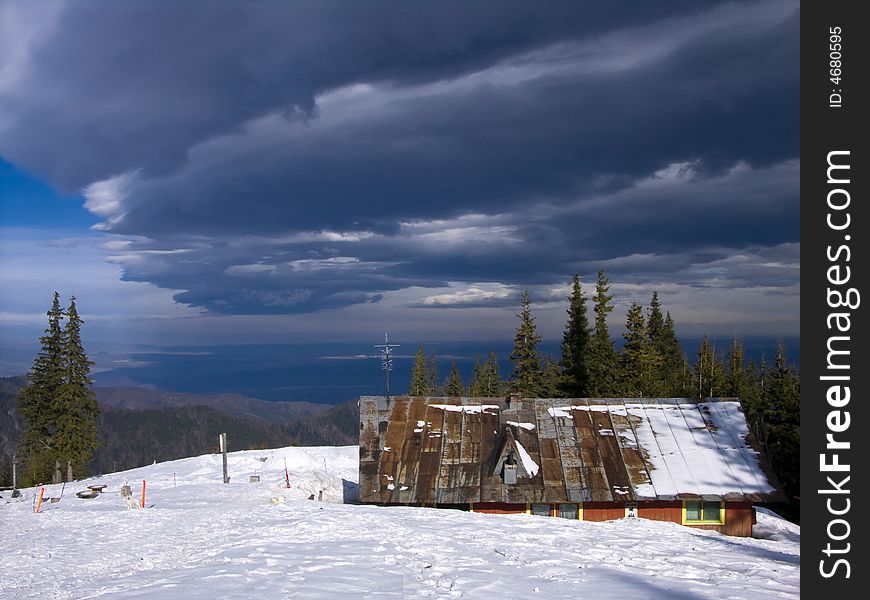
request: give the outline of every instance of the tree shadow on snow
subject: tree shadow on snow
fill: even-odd
[[[629,586],[637,588],[638,597],[651,599],[672,600],[706,600],[709,596],[682,590],[677,590],[672,587],[661,586],[657,584],[650,578],[620,570],[609,568],[605,568],[609,571],[612,571],[614,576],[614,585],[622,587],[627,587]],[[690,585],[694,582],[688,581],[683,582],[674,582],[673,585]]]
[[[796,565],[800,565],[800,556],[784,552],[752,546],[728,539],[728,536],[722,535],[718,536],[711,535],[703,537],[707,541],[733,547],[738,547],[742,553],[758,558],[787,563]]]

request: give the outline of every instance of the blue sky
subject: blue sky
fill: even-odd
[[[72,230],[83,231],[100,221],[83,207],[84,198],[79,194],[60,195],[42,179],[23,172],[10,163],[0,160],[0,214],[0,222],[5,227]]]
[[[89,339],[102,342],[197,345],[318,340],[372,340],[388,329],[396,340],[509,340],[521,291],[530,289],[542,334],[553,340],[561,335],[571,274],[579,271],[589,290],[598,268],[610,274],[617,305],[611,324],[616,333],[631,301],[647,302],[655,288],[685,334],[798,336],[799,328],[799,4],[793,1],[620,3],[556,2],[544,10],[523,1],[464,5],[369,3],[221,3],[204,12],[198,3],[17,2],[0,0],[0,334],[7,342],[38,337],[53,290],[78,297]]]

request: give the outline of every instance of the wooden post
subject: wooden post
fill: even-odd
[[[222,453],[223,475],[223,483],[228,485],[229,481],[228,471],[227,442],[227,433],[221,433],[219,438],[220,444],[220,448]]]
[[[52,484],[56,484],[61,482],[60,467],[60,461],[56,459],[55,463],[54,472],[52,478]]]
[[[67,463],[66,476],[65,482],[72,482],[73,478],[73,472],[71,462],[68,459]]]

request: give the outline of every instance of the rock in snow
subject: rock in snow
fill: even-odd
[[[356,498],[358,448],[354,447],[293,448],[236,452],[229,455],[230,484],[222,484],[220,455],[207,455],[158,464],[67,485],[62,502],[43,504],[41,514],[32,513],[32,488],[20,500],[0,499],[0,589],[3,597],[19,599],[142,598],[179,599],[247,598],[270,599],[307,598],[632,598],[799,598],[799,528],[762,509],[758,511],[758,534],[769,539],[741,539],[673,524],[634,519],[595,523],[522,515],[484,515],[444,509],[366,506],[342,503]],[[142,479],[146,479],[146,510],[129,510],[118,489],[126,482],[131,486],[134,499],[141,500]],[[88,500],[75,498],[74,492],[96,482],[109,485],[103,494]],[[46,497],[60,496],[60,486],[46,486]],[[292,488],[284,486],[285,459]],[[249,483],[249,475],[260,475],[260,483]]]

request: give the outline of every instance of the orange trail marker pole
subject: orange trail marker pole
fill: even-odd
[[[144,479],[142,485],[141,507],[141,508],[145,508],[146,485],[146,481]]]
[[[43,498],[44,492],[45,487],[41,487],[40,490],[38,499],[35,512],[39,514],[40,510]]]

